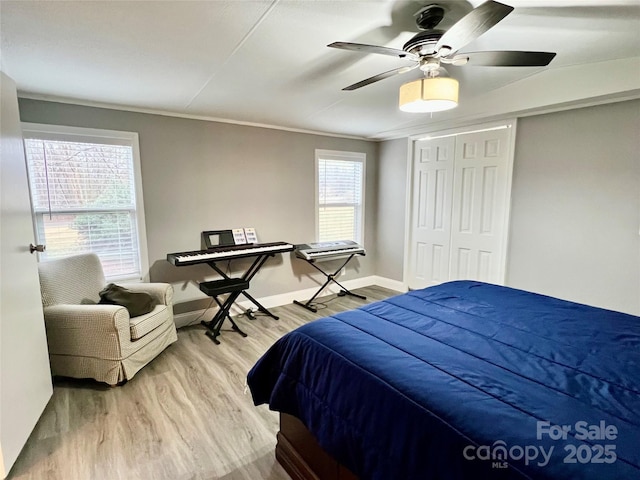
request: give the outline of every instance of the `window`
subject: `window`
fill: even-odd
[[[317,196],[316,238],[318,242],[344,240],[352,240],[363,245],[364,172],[366,155],[363,153],[316,150]]]
[[[111,280],[141,278],[148,269],[138,145],[137,133],[27,124],[22,124],[37,242],[46,245],[46,251],[40,255],[41,261],[86,252],[94,252],[100,257],[106,277]]]

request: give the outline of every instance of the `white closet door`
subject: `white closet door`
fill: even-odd
[[[456,279],[473,279],[503,285],[505,276],[511,179],[513,160],[513,122],[500,126],[492,125],[466,133],[453,133],[414,142],[409,190],[409,219],[404,280],[409,289],[418,289]]]
[[[449,280],[472,279],[494,283],[504,283],[506,249],[508,204],[510,197],[508,190],[510,169],[510,134],[512,129],[501,129],[460,135],[456,137],[452,224],[451,233],[451,259]]]
[[[449,276],[450,232],[453,188],[455,136],[436,139],[414,141],[413,165],[412,204],[408,267],[408,287],[414,289],[422,288],[440,283],[447,280]]]

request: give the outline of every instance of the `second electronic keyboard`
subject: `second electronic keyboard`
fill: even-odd
[[[343,240],[339,241],[323,242],[297,245],[295,255],[308,261],[315,260],[326,260],[342,258],[352,255],[365,255],[366,251],[362,246],[351,240]]]
[[[362,299],[367,299],[364,296],[351,292],[336,280],[342,270],[356,254],[363,256],[366,254],[364,247],[351,240],[342,240],[340,241],[322,242],[309,244],[297,245],[295,253],[297,257],[304,260],[314,268],[323,274],[326,278],[325,282],[310,299],[305,302],[294,300],[294,303],[303,307],[313,312],[317,312],[317,307],[313,302],[324,289],[332,282],[338,285],[341,289],[338,295],[341,296],[348,295]],[[316,264],[316,261],[325,260],[330,260],[347,257],[334,272],[330,273],[325,271]]]
[[[223,245],[205,250],[186,252],[171,253],[167,255],[167,260],[175,266],[183,266],[225,260],[230,260],[256,256],[260,255],[282,253],[294,250],[294,245],[284,242],[273,242],[269,243],[232,245]]]

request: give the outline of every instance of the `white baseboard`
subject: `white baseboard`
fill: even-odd
[[[319,287],[315,287],[255,299],[267,309],[293,303],[294,300],[305,301],[314,295]],[[348,290],[374,285],[402,292],[406,292],[406,288],[402,282],[378,276],[369,276],[356,279],[340,281]],[[174,316],[174,320],[177,328],[199,323],[202,320],[210,320],[218,310],[217,307],[181,313]],[[237,303],[232,309],[232,316],[244,312],[240,309],[256,308],[250,301],[246,300]],[[323,290],[322,296],[339,293],[340,289],[338,286],[332,283]]]
[[[403,293],[408,291],[406,285],[401,281],[391,279],[384,277],[377,276],[373,276],[374,281],[373,284],[374,285],[393,290]]]

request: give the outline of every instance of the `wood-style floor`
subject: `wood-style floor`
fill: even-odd
[[[317,302],[327,302],[317,315],[293,304],[271,309],[280,321],[263,316],[251,321],[241,316],[236,321],[249,336],[245,338],[230,330],[227,322],[220,338],[222,343],[216,346],[204,333],[204,326],[183,327],[178,332],[178,340],[123,386],[113,388],[91,381],[55,380],[53,396],[8,477],[13,480],[138,480],[213,480],[288,480],[288,476],[274,458],[275,439],[278,428],[278,416],[264,405],[255,407],[245,385],[246,374],[260,356],[283,334],[309,321],[391,296],[399,292],[373,286],[353,291],[368,297],[366,301],[351,297],[320,297]]]

